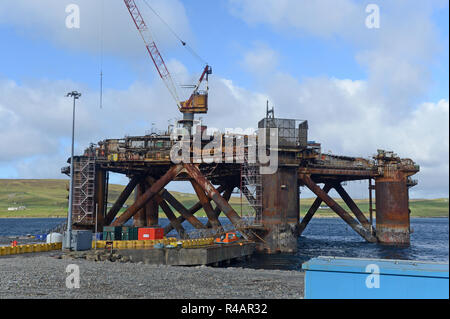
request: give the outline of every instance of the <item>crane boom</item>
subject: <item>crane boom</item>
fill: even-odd
[[[141,14],[139,9],[136,4],[135,0],[124,0],[126,6],[141,36],[146,46],[148,52],[158,72],[158,73],[176,102],[179,109],[181,109],[181,105],[174,82],[169,72],[162,56],[160,53],[156,44],[154,41],[150,31]]]

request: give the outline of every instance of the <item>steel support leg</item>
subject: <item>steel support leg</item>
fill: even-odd
[[[314,193],[319,197],[334,211],[353,229],[362,237],[369,242],[375,242],[378,240],[374,236],[356,221],[337,203],[326,193],[316,184],[313,182],[309,175],[301,175],[300,177],[304,184]]]
[[[208,218],[208,224],[212,226],[212,228],[217,229],[221,227],[221,225],[218,219],[218,217],[214,212],[214,210],[209,200],[204,191],[201,187],[196,181],[192,180],[191,181],[191,182],[196,193]]]
[[[334,189],[336,190],[347,205],[364,228],[365,227],[369,232],[371,228],[369,222],[367,219],[361,211],[356,204],[345,190],[340,183],[336,183],[334,184],[333,185]]]
[[[236,228],[240,227],[241,218],[237,213],[229,204],[220,194],[208,180],[204,177],[200,171],[197,166],[190,164],[183,164],[183,166],[186,170],[190,177],[191,177],[201,186],[208,196],[210,198],[215,202],[217,206],[221,209]]]
[[[141,181],[142,177],[143,176],[134,176],[119,196],[116,201],[112,207],[109,211],[105,219],[105,225],[108,225],[113,221],[117,214],[123,206],[126,201],[135,188],[137,184]]]
[[[203,229],[208,228],[204,225],[192,214],[174,197],[168,191],[164,190],[161,195],[171,206],[175,209],[193,226],[197,229]]]
[[[141,208],[159,192],[171,181],[179,174],[182,169],[182,165],[177,165],[172,167],[157,181],[130,207],[119,217],[112,224],[112,226],[121,226],[137,213],[137,211]]]
[[[298,236],[301,236],[302,233],[318,209],[323,201],[320,197],[317,197],[302,220],[299,226]],[[323,192],[328,193],[331,188],[332,188],[330,184],[325,184],[323,188]]]

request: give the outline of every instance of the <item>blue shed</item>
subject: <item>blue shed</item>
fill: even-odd
[[[328,257],[318,257],[310,260],[301,266],[305,271],[305,298],[314,299],[449,299],[449,264],[445,263],[399,260],[371,259]]]

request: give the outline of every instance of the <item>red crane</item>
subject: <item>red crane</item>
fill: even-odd
[[[206,86],[206,90],[200,92],[200,86],[204,80],[208,82],[208,76],[212,73],[211,66],[206,65],[200,78],[193,92],[188,100],[184,101],[180,101],[174,82],[166,65],[162,56],[159,51],[155,42],[154,41],[150,31],[141,14],[139,9],[136,4],[135,0],[124,0],[130,14],[144,42],[148,52],[160,76],[171,94],[177,103],[179,110],[183,113],[207,113],[208,107],[208,84]],[[183,46],[187,44],[182,41]]]

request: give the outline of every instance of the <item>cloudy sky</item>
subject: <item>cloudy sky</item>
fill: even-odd
[[[402,157],[412,158],[420,165],[419,184],[411,190],[411,198],[448,197],[449,157],[449,9],[447,0],[424,1],[402,0],[367,1],[351,0],[146,0],[184,41],[214,68],[210,88],[210,113],[202,118],[210,126],[218,128],[252,128],[265,114],[265,101],[270,100],[275,107],[275,116],[307,119],[310,124],[309,139],[322,142],[323,151],[354,156],[370,157],[379,149],[393,150]],[[80,153],[92,142],[127,135],[142,135],[153,126],[165,129],[169,121],[180,117],[177,108],[156,72],[122,0],[2,0],[0,4],[0,36],[2,43],[0,54],[0,178],[62,178],[60,171],[70,154],[71,122],[71,101],[63,95],[76,89],[83,94],[77,109],[76,152]],[[166,25],[141,0],[137,0],[177,84],[187,84],[200,75],[203,64],[182,47]],[[76,4],[80,9],[80,28],[66,28],[66,6]],[[380,11],[380,28],[366,28],[368,4],[376,4]],[[104,75],[103,109],[99,107],[99,85],[101,64]],[[354,197],[366,197],[366,185],[357,184],[352,189]],[[114,175],[113,181],[124,182],[123,178]]]

